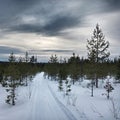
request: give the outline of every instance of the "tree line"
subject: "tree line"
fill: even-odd
[[[16,57],[13,52],[12,52],[9,57],[9,59],[8,57],[9,62],[0,62],[0,82],[3,87],[5,87],[7,94],[6,101],[5,99],[6,103],[10,104],[15,105],[17,98],[16,93],[16,89],[20,86],[28,86],[29,81],[32,81],[33,77],[37,74],[36,73],[40,72],[42,68],[42,64],[40,65],[32,61],[33,57],[30,58],[32,59],[28,59],[28,55],[26,53],[25,61],[16,61]],[[29,60],[31,61],[28,61]]]

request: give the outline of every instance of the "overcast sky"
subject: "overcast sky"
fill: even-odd
[[[58,56],[67,57],[71,56],[73,52],[74,52],[81,57],[87,57],[87,48],[86,50],[87,39],[91,39],[90,38],[97,23],[99,24],[105,36],[106,40],[110,42],[109,50],[111,54],[110,56],[111,58],[120,56],[120,0],[0,0],[0,60],[8,60],[9,54],[13,51],[16,57],[23,56],[27,50],[30,55],[37,55],[40,62],[47,61],[52,54],[57,54]]]

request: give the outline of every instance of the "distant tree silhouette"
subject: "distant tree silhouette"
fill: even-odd
[[[50,60],[49,58],[49,63],[58,63],[58,58],[56,54],[55,55],[51,55]]]
[[[25,57],[25,62],[28,63],[29,62],[29,58],[28,53],[26,50]]]
[[[10,54],[8,61],[9,59],[9,62],[15,62],[16,60],[16,58],[13,52]]]

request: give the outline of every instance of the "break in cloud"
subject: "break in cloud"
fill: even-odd
[[[89,39],[92,34],[94,28],[97,22],[99,23],[106,37],[106,40],[110,41],[110,47],[111,57],[118,56],[120,52],[119,45],[120,33],[119,35],[120,27],[119,23],[120,15],[120,0],[98,0],[100,1],[94,0],[55,0],[5,0],[0,2],[0,47],[1,61],[3,56],[7,60],[8,54],[12,51],[18,55],[22,55],[25,51],[29,51],[33,50],[32,52],[34,55],[34,51],[39,51],[39,58],[42,57],[42,60],[44,60],[49,56],[54,53],[60,55],[58,56],[72,55],[72,51],[82,56],[86,57],[87,53],[86,46],[86,39]],[[45,59],[44,58],[45,55]]]

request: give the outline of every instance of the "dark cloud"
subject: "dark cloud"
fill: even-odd
[[[14,31],[22,33],[37,33],[42,32],[42,30],[41,26],[34,24],[21,24],[19,25],[13,26],[7,29],[7,31]]]
[[[104,0],[102,1],[107,3],[106,9],[111,10],[109,11],[114,10],[120,10],[120,0]]]
[[[51,52],[60,53],[64,53],[73,52],[73,50],[65,50],[59,49],[61,50],[42,50],[42,52]]]
[[[68,53],[71,52],[69,53],[73,52],[73,50],[69,50],[59,49],[58,50],[54,49],[47,49],[45,50],[30,50],[30,52],[38,53],[41,52],[47,53],[51,52],[56,53]]]
[[[5,0],[1,2],[0,3],[0,28],[5,29],[7,29],[12,32],[12,31],[30,33],[39,33],[47,35],[59,35],[61,31],[65,29],[79,26],[80,28],[80,25],[83,25],[84,21],[81,21],[85,19],[83,18],[90,14],[98,14],[104,12],[110,11],[116,9],[120,9],[120,0],[103,0],[99,1],[93,0],[92,1],[86,0],[82,1],[74,0],[65,0],[67,1],[61,0],[62,1],[52,0],[50,1],[48,0]],[[47,21],[43,24],[38,22],[33,24],[28,23],[24,23],[21,18],[24,16],[26,16],[29,15],[36,17],[36,19],[44,21]],[[73,5],[74,7],[71,6]],[[75,7],[74,5],[75,3]]]
[[[67,28],[76,27],[80,22],[77,18],[68,16],[67,15],[65,16],[56,17],[53,21],[50,21],[52,22],[43,27],[43,30],[47,33],[51,35],[51,34],[54,35],[55,33],[55,36],[57,32],[58,33],[63,30]]]
[[[43,26],[42,26],[39,24],[19,24],[21,25],[12,26],[9,30],[9,31],[13,31],[27,33],[36,33],[40,34],[41,32],[41,34],[50,35],[59,35],[61,31],[66,29],[69,28],[77,26],[80,22],[77,18],[69,16],[55,16],[55,18],[54,18],[47,24]]]
[[[0,46],[0,54],[11,54],[9,53],[14,52],[16,54],[18,54],[24,52],[19,49],[6,46]]]
[[[67,28],[75,27],[79,22],[79,18],[74,15],[69,15],[70,11],[66,9],[68,7],[64,7],[68,4],[74,3],[73,1],[71,2],[60,1],[54,0],[48,1],[50,0],[10,0],[6,0],[2,2],[0,2],[0,16],[2,16],[0,19],[0,29],[11,32],[16,31],[14,32],[37,33],[47,35],[58,35],[60,31],[61,31]],[[22,21],[23,18],[28,16],[33,16],[38,20],[38,22],[33,24],[28,23],[24,23],[24,21]],[[39,20],[45,21],[44,26],[41,22],[40,24]]]
[[[40,0],[2,0],[4,1],[0,1],[0,26],[1,28],[8,27],[10,27],[8,26],[12,23],[15,24],[17,19],[17,15],[18,16],[23,13],[26,12],[24,11],[30,8],[36,4],[38,4],[36,3]]]

